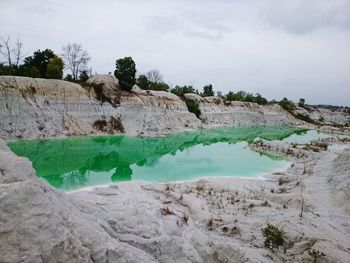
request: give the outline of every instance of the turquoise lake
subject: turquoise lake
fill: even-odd
[[[251,150],[246,146],[258,138],[269,140],[284,140],[290,142],[301,142],[327,136],[319,132],[285,126],[244,126],[235,128],[227,127],[218,129],[179,133],[160,138],[146,138],[123,136],[95,136],[40,140],[19,140],[10,142],[9,147],[18,155],[28,157],[32,162],[38,176],[45,180],[57,189],[65,190],[73,190],[88,186],[109,184],[113,182],[129,181],[134,180],[146,182],[171,182],[191,180],[208,177],[256,177],[272,171],[283,169],[291,163],[285,158],[259,153]]]

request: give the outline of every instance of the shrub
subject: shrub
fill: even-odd
[[[136,82],[138,86],[142,89],[146,90],[149,89],[150,83],[150,82],[147,77],[146,75],[140,75],[137,80],[137,82]]]
[[[296,108],[293,102],[287,99],[288,98],[283,98],[279,103],[280,106],[287,111],[290,112]]]
[[[199,105],[197,101],[190,99],[186,99],[185,101],[189,112],[194,113],[198,119],[199,117],[200,119],[201,112],[199,108]]]
[[[180,97],[182,97],[185,95],[183,94],[190,93],[194,93],[199,94],[198,90],[196,90],[191,86],[180,86],[176,85],[175,87],[170,90],[170,92]]]
[[[214,96],[214,92],[213,89],[212,84],[210,84],[203,87],[203,93],[200,95],[203,97]]]
[[[50,59],[48,64],[47,65],[47,73],[46,71],[47,76],[46,77],[50,79],[62,79],[63,75],[63,71],[64,65],[63,60],[57,56],[54,56],[54,57]]]
[[[278,184],[281,185],[287,182],[286,181],[283,177],[280,177],[278,181]]]
[[[252,93],[248,93],[244,91],[239,91],[235,93],[234,94],[231,90],[229,93],[225,95],[225,99],[229,101],[235,101],[252,102],[257,103],[262,105],[266,105],[268,103],[267,99],[261,96],[261,94],[257,93],[254,96]]]
[[[118,118],[111,117],[110,121],[109,122],[111,131],[109,132],[113,132],[116,131],[122,133],[126,132],[125,131],[124,127],[119,116]]]
[[[89,79],[89,75],[87,71],[86,70],[82,70],[80,73],[79,77],[79,81],[83,82],[83,83],[87,81]]]
[[[306,122],[310,123],[314,123],[314,119],[313,121],[309,116],[298,113],[299,114],[294,115],[294,117],[295,117]]]
[[[321,252],[318,250],[313,249],[308,252],[308,253],[313,259],[313,263],[317,263],[319,258],[322,257],[327,256],[322,252]]]
[[[106,120],[97,120],[93,123],[93,127],[95,130],[104,131],[107,125],[107,124]]]
[[[265,237],[264,245],[269,248],[274,249],[284,244],[284,233],[282,229],[281,230],[276,227],[275,227],[272,225],[268,224],[268,225],[266,228],[262,229],[263,236]]]

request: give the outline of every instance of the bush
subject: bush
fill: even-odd
[[[289,112],[291,112],[296,108],[293,102],[287,99],[288,98],[283,98],[279,103],[280,106],[284,109]]]
[[[170,92],[180,97],[184,97],[184,94],[191,93],[199,94],[198,90],[196,90],[191,86],[180,86],[176,85],[173,89],[170,90]]]
[[[313,259],[313,263],[317,263],[319,258],[326,256],[323,252],[321,252],[318,250],[313,249],[308,252],[308,253]]]
[[[194,100],[190,99],[186,99],[185,101],[189,112],[194,113],[198,119],[199,118],[200,118],[201,113],[200,111],[198,102]]]
[[[136,65],[132,58],[130,57],[126,57],[121,59],[116,60],[116,69],[114,73],[114,74],[119,81],[119,85],[123,91],[130,91],[135,83],[136,83],[136,77],[135,79],[136,71]]]
[[[210,84],[203,87],[203,93],[200,95],[203,97],[214,96],[214,92],[213,89],[212,84]]]
[[[234,94],[231,90],[229,93],[225,95],[225,99],[229,101],[236,101],[251,102],[263,105],[265,105],[268,103],[267,99],[263,97],[258,93],[257,92],[254,96],[252,93],[248,93],[244,91],[239,91],[235,93]]]
[[[306,122],[314,124],[315,123],[314,120],[312,120],[309,116],[298,113],[299,114],[295,114],[294,117],[295,117]]]
[[[89,75],[87,71],[86,70],[82,70],[80,73],[79,77],[79,81],[84,83],[85,82],[89,79]]]
[[[266,228],[262,229],[263,236],[265,237],[264,245],[269,248],[274,249],[284,244],[284,234],[283,230],[281,230],[269,224],[268,225]]]
[[[278,184],[281,185],[285,184],[286,182],[286,180],[282,177],[281,176],[278,180]]]
[[[146,75],[140,75],[137,80],[137,82],[136,82],[138,86],[142,89],[146,90],[149,89],[150,83],[150,82],[147,77]]]
[[[50,59],[48,64],[47,67],[46,77],[50,79],[62,79],[63,75],[63,70],[64,64],[62,59],[57,56],[54,56],[54,57]]]

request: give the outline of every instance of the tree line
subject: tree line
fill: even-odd
[[[86,50],[84,50],[81,44],[75,43],[69,43],[63,46],[60,55],[49,49],[35,51],[32,56],[26,56],[23,50],[23,42],[19,39],[12,41],[10,37],[4,38],[0,36],[0,54],[4,60],[0,64],[0,75],[7,75],[24,76],[36,78],[63,79],[64,69],[69,72],[64,78],[64,80],[83,83],[87,81],[92,75],[91,68],[88,70],[87,65],[91,58]],[[163,75],[157,70],[152,70],[137,76],[136,64],[132,57],[125,57],[116,60],[114,75],[119,81],[120,88],[125,91],[130,91],[136,83],[141,89],[148,90],[167,91],[184,98],[184,94],[189,93],[194,93],[203,97],[216,96],[212,84],[206,84],[200,92],[191,85],[176,85],[172,87],[164,81]],[[235,101],[252,102],[264,105],[268,103],[268,100],[258,93],[254,94],[243,91],[234,92],[230,91],[226,95],[221,92],[217,92],[216,95],[226,101]],[[295,107],[294,103],[286,98],[285,98],[278,103],[285,109],[291,111]],[[305,100],[300,98],[299,106],[304,107]]]
[[[23,42],[19,39],[13,42],[9,36],[5,38],[0,37],[0,55],[5,60],[0,63],[0,75],[6,75],[23,76],[36,78],[59,79],[63,78],[64,69],[67,69],[70,73],[65,76],[65,80],[72,81],[86,81],[89,77],[87,67],[90,57],[87,51],[83,49],[81,44],[73,43],[69,43],[63,46],[61,54],[57,54],[51,49],[40,50],[35,51],[30,57],[26,55],[23,50]]]

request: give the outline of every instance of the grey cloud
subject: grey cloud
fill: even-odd
[[[20,36],[24,43],[25,52],[31,53],[37,49],[50,48],[59,54],[63,45],[69,42],[80,42],[92,57],[91,64],[94,72],[104,73],[113,71],[116,59],[125,56],[132,56],[137,64],[137,68],[141,73],[156,68],[162,72],[166,81],[175,84],[187,84],[194,82],[199,89],[207,83],[212,83],[215,90],[226,92],[230,90],[245,90],[253,93],[258,92],[271,99],[287,97],[295,100],[304,96],[308,103],[328,103],[350,105],[350,12],[350,0],[175,0],[129,0],[76,0],[72,1],[48,0],[0,0],[0,36],[9,34],[14,38]]]
[[[183,32],[184,35],[190,37],[194,37],[209,40],[214,41],[218,41],[222,39],[223,35],[218,33],[216,34],[211,34],[206,32],[196,31],[188,30]]]
[[[318,30],[331,27],[343,30],[350,30],[350,2],[346,0],[307,0],[309,1],[298,0],[292,1],[286,0],[274,1],[272,0],[267,2],[262,8],[261,13],[268,23],[274,27],[280,28],[292,34],[302,34],[311,33]]]

